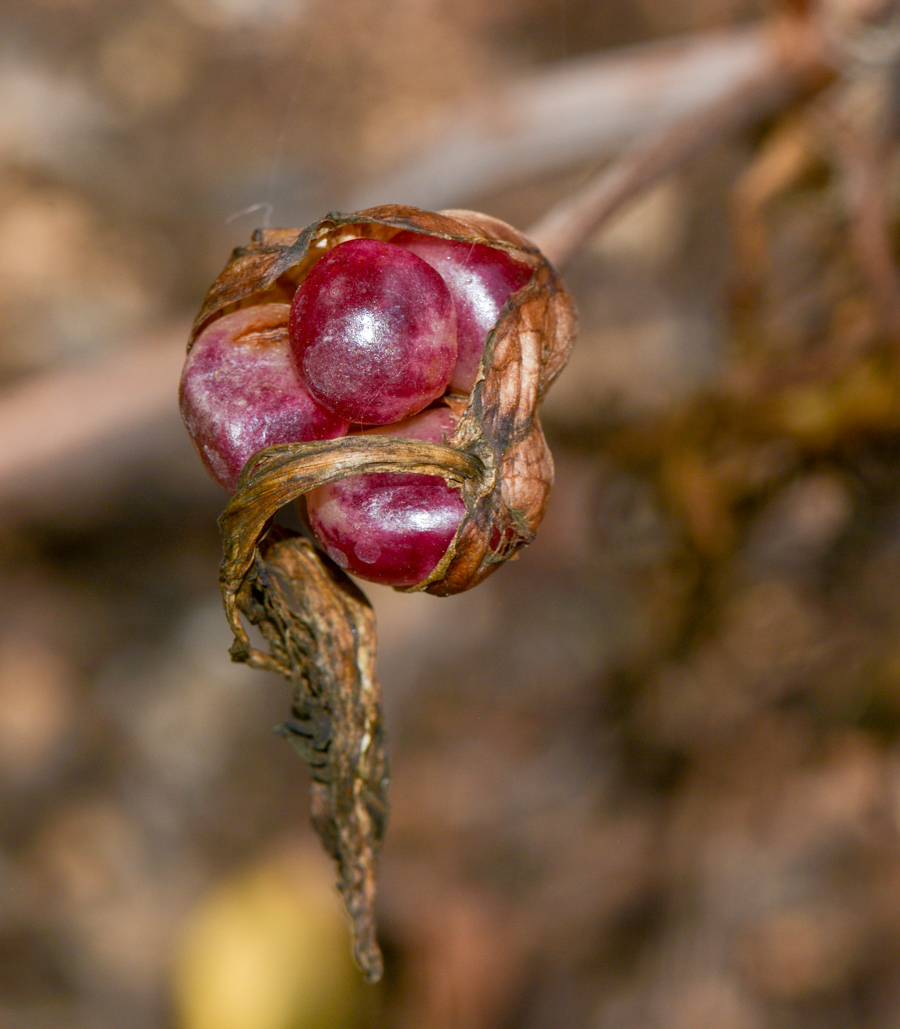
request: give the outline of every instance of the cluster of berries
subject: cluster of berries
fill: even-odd
[[[405,231],[386,242],[365,237],[344,241],[325,252],[298,287],[291,304],[267,303],[239,309],[215,319],[198,337],[187,359],[180,388],[183,419],[211,475],[232,493],[245,463],[260,449],[277,444],[337,438],[352,433],[378,433],[441,443],[452,434],[456,421],[443,397],[468,394],[475,384],[485,342],[509,297],[528,282],[532,270],[495,247]],[[466,512],[461,496],[439,477],[419,474],[380,473],[352,476],[309,492],[306,498],[310,526],[326,552],[340,566],[365,580],[402,587],[423,581],[439,563]]]

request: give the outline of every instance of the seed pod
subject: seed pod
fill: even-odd
[[[487,340],[472,394],[444,398],[460,420],[446,445],[374,434],[267,447],[246,464],[235,492],[220,518],[224,552],[220,581],[228,619],[234,633],[233,658],[282,673],[294,686],[293,717],[283,730],[314,771],[315,825],[340,868],[342,891],[354,921],[357,958],[370,980],[379,978],[381,966],[372,921],[373,866],[386,819],[387,766],[383,751],[378,688],[371,669],[374,656],[373,621],[361,614],[365,599],[336,566],[305,539],[270,530],[275,512],[308,491],[350,475],[378,472],[410,472],[442,476],[463,498],[467,511],[448,549],[429,577],[409,588],[447,596],[475,586],[533,539],[545,508],[554,470],[538,417],[539,403],[568,358],[575,330],[573,302],[552,268],[534,245],[510,226],[486,215],[465,211],[428,212],[395,204],[347,215],[333,213],[304,230],[258,230],[249,247],[238,249],[205,298],[188,346],[217,317],[248,306],[288,302],[318,259],[337,244],[362,236],[387,241],[402,231],[495,248],[532,271],[528,282],[508,298]],[[260,627],[271,648],[268,655],[252,648],[239,615]],[[303,588],[288,589],[291,570],[306,569]],[[343,638],[353,654],[338,654],[334,640]],[[284,323],[266,331],[289,333]]]
[[[440,475],[461,489],[468,512],[441,562],[426,580],[410,588],[441,595],[457,593],[474,586],[533,539],[545,507],[554,469],[536,412],[541,399],[569,356],[575,325],[572,301],[552,268],[528,240],[509,226],[488,216],[464,211],[433,213],[402,206],[389,206],[349,215],[331,215],[300,233],[287,230],[260,230],[249,247],[238,249],[208,294],[194,326],[193,339],[216,316],[239,307],[290,300],[297,285],[326,250],[351,238],[370,237],[385,240],[405,230],[494,247],[533,269],[531,280],[510,297],[486,341],[479,378],[471,395],[448,398],[461,416],[449,444],[455,456],[439,445],[402,441],[386,449],[376,435],[268,448],[247,465],[236,494],[223,515],[226,550],[223,587],[234,595],[268,522],[278,508],[311,488],[350,474],[378,471],[409,471]]]

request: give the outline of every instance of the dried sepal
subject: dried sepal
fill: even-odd
[[[354,955],[369,981],[380,979],[383,965],[374,930],[375,862],[386,824],[388,771],[380,709],[380,689],[375,673],[375,620],[370,605],[358,588],[305,538],[273,532],[256,552],[236,599],[237,607],[252,624],[258,625],[272,652],[256,664],[282,673],[293,686],[292,716],[280,730],[312,769],[312,822],[339,869],[339,886],[354,928]]]

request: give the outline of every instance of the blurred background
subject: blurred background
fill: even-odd
[[[256,225],[300,226],[327,211],[381,200],[476,207],[525,228],[603,165],[611,146],[647,127],[652,111],[625,112],[625,126],[543,161],[510,149],[472,177],[482,135],[496,139],[512,114],[497,97],[544,98],[559,69],[590,70],[616,49],[678,36],[734,41],[771,8],[749,0],[78,0],[1,1],[0,50],[0,1028],[5,1029],[814,1029],[886,1029],[900,1024],[900,326],[895,260],[899,203],[893,50],[854,51],[851,71],[817,97],[717,145],[633,204],[580,254],[567,274],[583,323],[576,355],[544,406],[558,480],[541,536],[523,556],[470,594],[443,600],[371,587],[393,769],[392,818],[380,866],[380,921],[387,968],[383,984],[367,988],[353,967],[333,873],[308,825],[308,773],[270,729],[288,714],[283,682],[232,664],[217,587],[219,489],[207,478],[180,425],[174,396],[187,328],[210,281]]]

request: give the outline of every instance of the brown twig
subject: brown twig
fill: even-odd
[[[401,170],[363,188],[350,207],[361,209],[398,200],[428,209],[459,206],[498,188],[615,152],[633,140],[679,121],[769,66],[773,38],[765,27],[756,25],[647,43],[562,62],[496,86],[488,95],[461,109],[450,109],[434,119],[434,140],[419,153],[412,155]]]
[[[12,388],[0,399],[0,505],[45,495],[58,501],[59,482],[69,480],[74,467],[130,462],[123,460],[122,447],[145,447],[148,440],[134,438],[139,429],[154,434],[162,420],[178,425],[176,386],[183,358],[187,325],[178,325],[159,332],[155,338],[126,349],[93,365],[53,370]]]
[[[894,343],[900,343],[900,269],[892,251],[889,228],[889,148],[872,134],[834,117],[830,122],[838,159],[843,171],[849,220],[849,239],[855,258],[872,291],[885,332]]]
[[[791,36],[800,40],[801,46],[789,48],[782,33],[772,33],[768,50],[752,72],[736,75],[727,91],[711,96],[703,108],[653,133],[636,143],[580,190],[552,209],[529,230],[528,235],[557,269],[563,268],[600,228],[630,200],[680,166],[707,146],[739,128],[759,120],[800,94],[810,83],[812,76],[823,70],[818,48],[809,37],[816,33],[812,23],[798,23],[790,27]]]

